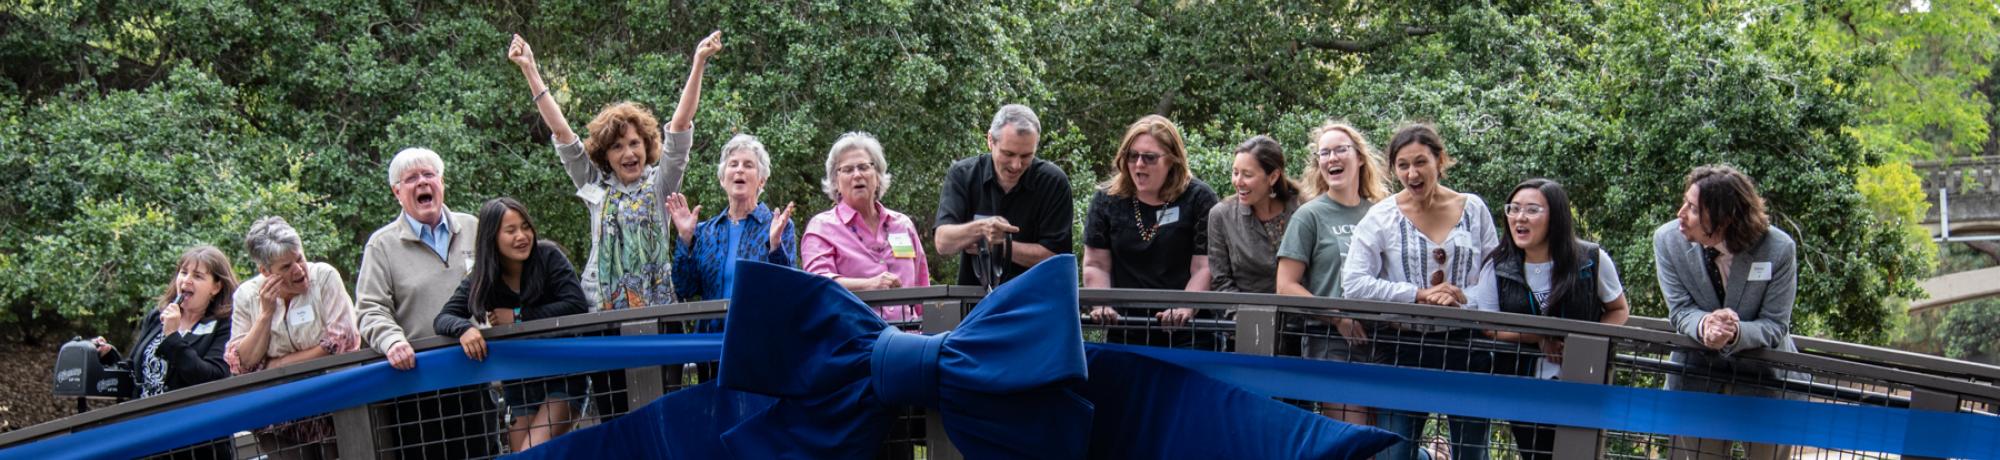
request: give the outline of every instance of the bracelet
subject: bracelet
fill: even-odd
[[[549,94],[551,89],[547,88],[536,94],[532,101],[538,103],[540,99]]]

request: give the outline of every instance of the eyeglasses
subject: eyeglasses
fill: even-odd
[[[434,171],[422,171],[424,172],[413,173],[404,177],[401,181],[401,184],[406,185],[416,184],[421,181],[427,181],[435,179],[440,176]]]
[[[1519,205],[1511,203],[1505,205],[1504,211],[1506,216],[1513,217],[1525,217],[1532,218],[1541,216],[1546,210],[1543,206],[1531,204],[1527,205]]]
[[[1444,284],[1446,280],[1446,275],[1444,269],[1445,265],[1448,261],[1448,254],[1444,248],[1440,247],[1438,248],[1433,248],[1431,254],[1433,260],[1438,267],[1431,272],[1430,279],[1431,285],[1435,286]]]
[[[839,174],[847,174],[860,173],[865,174],[875,172],[875,166],[871,163],[859,163],[837,167],[836,169]]]
[[[1135,161],[1147,165],[1156,165],[1160,163],[1164,157],[1164,154],[1144,152],[1128,152],[1128,162]]]
[[[1353,145],[1340,145],[1327,148],[1320,149],[1314,152],[1316,156],[1322,158],[1342,156],[1351,154],[1355,151]]]

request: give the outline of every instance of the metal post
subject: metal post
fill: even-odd
[[[1951,242],[1950,227],[1949,186],[1944,186],[1939,188],[1940,214],[1940,227],[1941,235],[1938,242]]]
[[[337,450],[341,458],[378,458],[374,427],[369,406],[363,405],[340,410],[333,413],[331,417],[335,432]],[[252,444],[256,443],[252,436]]]
[[[630,407],[636,409],[664,395],[661,366],[646,366],[626,370],[626,396]],[[620,335],[628,336],[635,335],[655,335],[661,331],[657,320],[621,323],[619,330]]]
[[[945,433],[940,414],[935,411],[925,411],[925,443],[928,460],[962,460],[963,456],[955,447]],[[958,301],[942,301],[928,304],[924,307],[922,329],[926,334],[936,334],[955,329],[963,318],[964,313],[962,303]]]
[[[1911,392],[1910,410],[1922,410],[1953,413],[1959,412],[1961,401],[1958,395],[1922,388],[1913,388]],[[1941,460],[1934,457],[1906,456],[1901,458],[1912,460]]]
[[[1280,336],[1277,322],[1278,316],[1273,306],[1239,305],[1236,310],[1235,352],[1241,354],[1264,356],[1275,356]]]
[[[1609,338],[1571,334],[1566,337],[1559,380],[1597,385],[1609,384],[1612,349]],[[1602,457],[1602,431],[1594,429],[1560,426],[1555,429],[1554,459],[1594,459]]]

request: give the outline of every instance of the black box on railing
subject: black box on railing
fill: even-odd
[[[133,386],[130,370],[107,368],[102,365],[96,347],[91,341],[78,337],[63,345],[59,351],[54,370],[54,396],[104,397],[125,397]]]

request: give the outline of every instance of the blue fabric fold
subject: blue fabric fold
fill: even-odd
[[[1089,458],[1176,459],[1253,458],[1260,459],[1365,459],[1403,439],[1398,435],[1380,429],[1343,423],[1246,390],[1177,365],[1125,350],[1119,346],[1094,346],[1088,351],[1092,377],[1082,392],[1099,409],[1093,428]]]
[[[898,405],[914,405],[939,411],[946,434],[967,458],[1081,458],[1087,447],[1092,405],[1072,390],[1088,378],[1080,325],[1076,319],[1075,262],[1067,255],[1039,265],[985,298],[952,332],[933,336],[905,333],[888,326],[871,308],[833,281],[778,265],[740,261],[735,294],[727,319],[719,383],[723,388],[773,396],[780,400],[761,413],[751,415],[721,437],[736,458],[869,458],[877,454]]]

